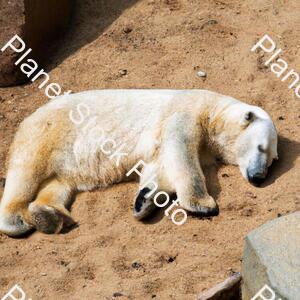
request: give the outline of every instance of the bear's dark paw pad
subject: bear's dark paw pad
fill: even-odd
[[[153,198],[146,198],[147,192],[148,194],[151,190],[149,188],[145,188],[141,190],[140,190],[135,200],[133,212],[134,217],[139,220],[143,219],[148,216],[157,208],[152,199]]]
[[[33,224],[37,230],[44,233],[49,234],[59,233],[63,227],[66,216],[69,220],[71,218],[67,216],[58,210],[52,207],[46,205],[40,206],[36,205],[30,207],[31,219],[31,220]]]

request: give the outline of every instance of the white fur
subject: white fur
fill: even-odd
[[[268,167],[277,155],[277,134],[273,122],[267,113],[258,107],[248,105],[230,97],[203,90],[95,90],[58,97],[39,109],[22,123],[14,141],[11,152],[6,186],[0,207],[0,230],[12,235],[22,233],[32,226],[39,227],[26,214],[26,208],[34,199],[34,195],[41,190],[41,185],[52,178],[57,180],[51,183],[51,194],[59,193],[60,202],[56,205],[51,197],[52,204],[57,210],[61,210],[67,199],[70,191],[87,190],[112,184],[127,179],[125,174],[140,158],[148,164],[143,171],[144,175],[156,171],[159,189],[171,192],[176,192],[181,204],[185,209],[196,212],[204,207],[215,208],[216,204],[207,192],[201,166],[206,158],[204,148],[213,156],[219,156],[227,163],[239,165],[243,176],[248,179],[247,172],[250,166],[252,171],[262,166],[265,160]],[[113,152],[108,155],[101,150],[102,142],[108,139],[114,142],[117,148],[122,145],[122,149],[127,155],[122,157],[118,166],[115,159],[110,159]],[[81,103],[87,106],[90,112],[80,124],[73,123],[69,117],[71,111],[78,119],[78,107]],[[254,113],[254,119],[248,122],[244,116],[250,111]],[[16,216],[22,217],[25,226],[16,223]],[[260,147],[264,148],[264,153],[257,153]],[[36,203],[41,202],[39,194]],[[66,193],[62,192],[65,187]]]

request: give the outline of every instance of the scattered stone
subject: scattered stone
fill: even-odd
[[[139,269],[143,267],[141,263],[137,262],[133,262],[132,264],[132,268],[137,269]]]
[[[64,266],[68,266],[69,264],[70,263],[63,260],[62,260],[58,262],[58,264]]]
[[[299,270],[300,260],[300,254],[299,250],[300,240],[300,211],[270,221],[249,233],[245,240],[242,270],[243,278],[242,292],[243,300],[250,299],[267,284],[276,294],[276,299],[298,299],[300,292],[300,274]]]
[[[200,295],[198,296],[197,300],[221,300],[236,299],[240,299],[240,290],[241,274],[239,273],[235,273],[223,282],[208,290],[204,292]]]
[[[41,276],[47,276],[47,273],[41,273]]]
[[[119,297],[123,296],[123,294],[119,292],[115,292],[114,294],[113,292],[113,297]]]
[[[122,76],[124,76],[128,74],[128,71],[125,69],[121,69],[123,70],[119,70],[119,74]]]
[[[171,257],[171,255],[168,259],[168,263],[171,263],[175,261],[176,257]]]
[[[128,296],[127,296],[120,292],[115,292],[114,294],[113,292],[113,296],[112,299],[123,300],[129,300],[132,298]]]
[[[283,116],[279,116],[278,120],[284,120],[284,117]]]
[[[228,178],[230,176],[226,173],[223,173],[222,176],[224,178]]]
[[[201,30],[207,26],[208,25],[214,25],[219,23],[215,20],[211,19],[212,20],[209,20],[203,24],[202,24],[200,28]]]
[[[208,25],[212,25],[217,24],[219,23],[215,20],[209,20],[207,23]]]
[[[200,77],[205,77],[203,78],[207,77],[207,76],[206,72],[205,72],[201,70],[200,69],[197,73],[197,76]]]

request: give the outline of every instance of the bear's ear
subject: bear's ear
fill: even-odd
[[[241,121],[241,125],[246,127],[247,126],[252,122],[253,122],[255,118],[255,114],[253,112],[249,111],[245,113],[242,120]]]

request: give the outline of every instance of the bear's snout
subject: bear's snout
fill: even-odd
[[[257,170],[247,169],[247,175],[249,182],[256,186],[258,186],[263,183],[266,177],[267,173],[267,169],[266,167],[263,171],[261,170]]]

